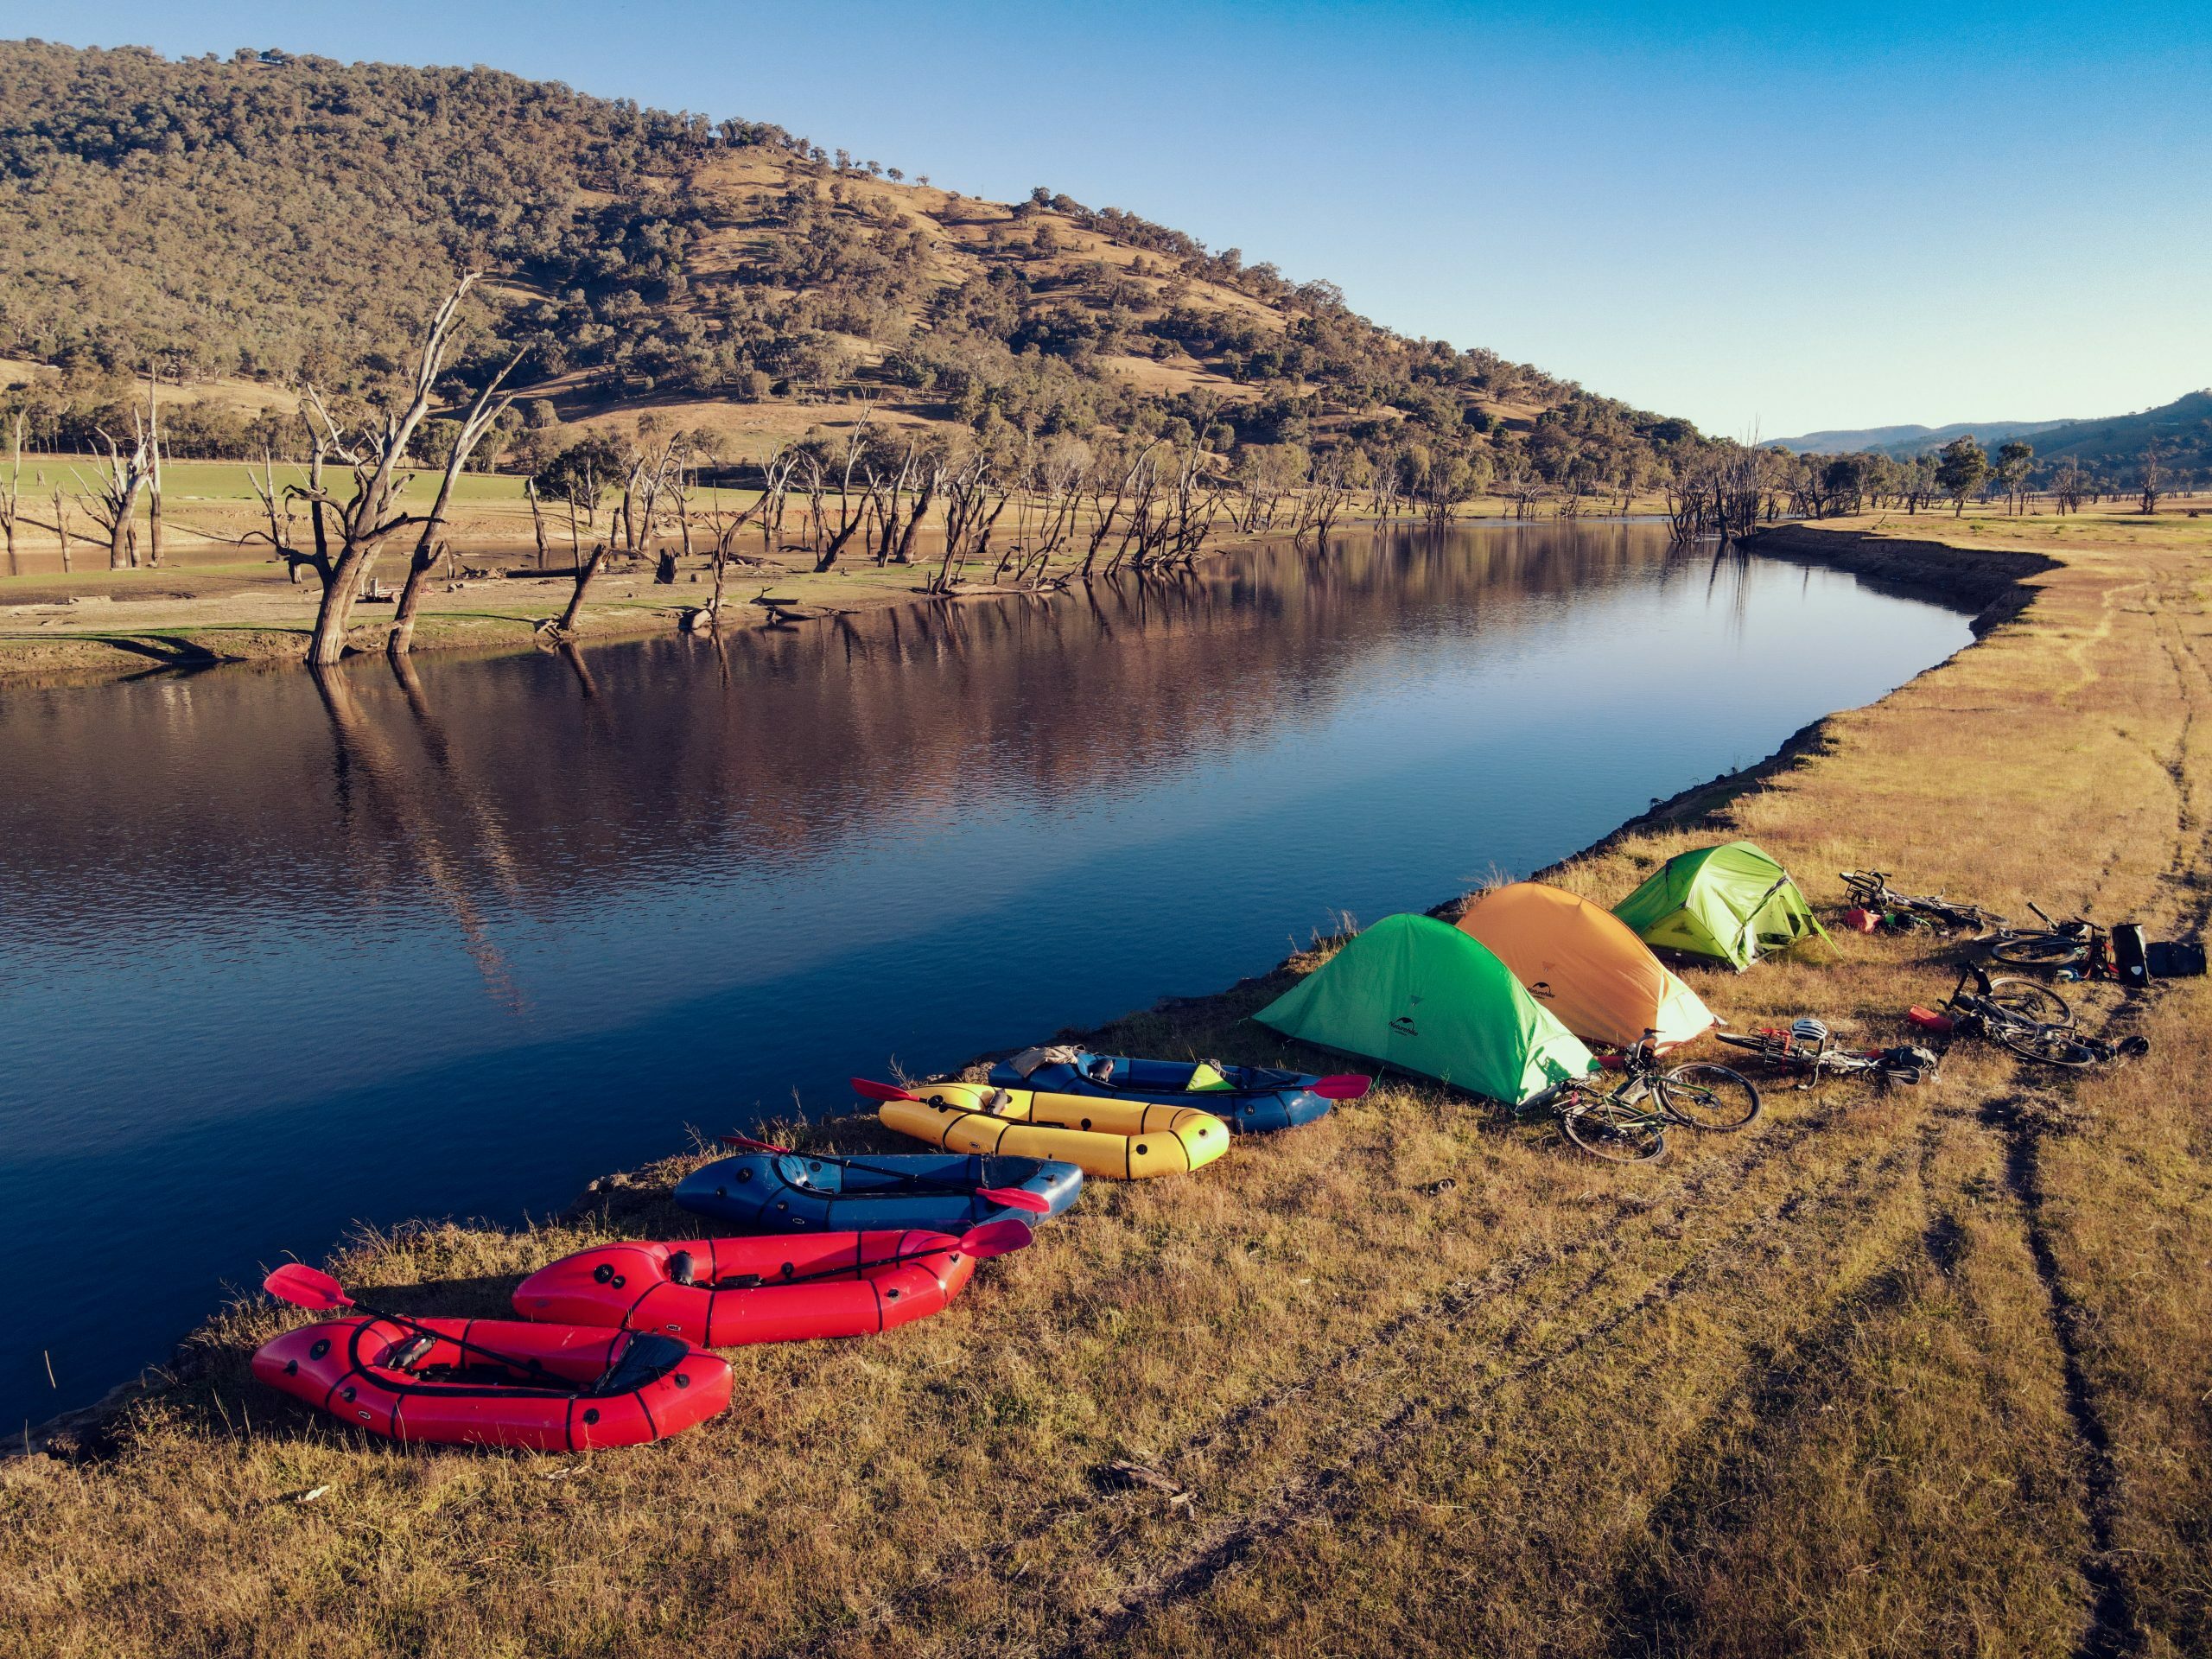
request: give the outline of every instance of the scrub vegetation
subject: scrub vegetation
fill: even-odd
[[[1962,1043],[1919,1089],[1771,1090],[1768,1115],[1743,1135],[1676,1135],[1662,1163],[1624,1170],[1580,1160],[1548,1125],[1399,1080],[1306,1129],[1243,1143],[1198,1177],[1091,1189],[1028,1250],[989,1264],[948,1313],[876,1340],[737,1351],[738,1402],[726,1417],[664,1446],[576,1458],[392,1449],[254,1387],[245,1356],[290,1313],[249,1301],[209,1325],[112,1417],[0,1471],[0,1654],[641,1653],[680,1645],[726,1654],[2183,1654],[2212,1643],[2212,1585],[2202,1567],[2211,1505],[2212,1159],[2199,1057],[2212,982],[2075,995],[2088,1021],[2147,1034],[2148,1058],[2077,1078]],[[2025,899],[2194,937],[2212,891],[2212,634],[2202,537],[2170,520],[1986,518],[1875,523],[1777,532],[1799,556],[1948,585],[1992,607],[1982,641],[1870,708],[1830,717],[1781,761],[1688,793],[1549,876],[1608,903],[1686,847],[1744,834],[1784,859],[1817,903],[1838,899],[1837,869],[1867,866],[2023,915]],[[591,1238],[697,1230],[665,1198],[700,1152],[602,1183],[570,1217],[518,1231],[443,1223],[360,1240],[337,1269],[404,1310],[495,1313],[524,1270]],[[1948,988],[1948,948],[1924,938],[1842,937],[1837,947],[1693,982],[1738,1026],[1816,1012],[1854,1039],[1904,1040],[1904,1009]],[[1135,1016],[1096,1036],[1115,1050],[1272,1060],[1279,1043],[1243,1018],[1326,952],[1325,943],[1259,981]],[[792,1130],[849,1149],[891,1144],[868,1121]],[[1162,1478],[1124,1484],[1117,1459]]]

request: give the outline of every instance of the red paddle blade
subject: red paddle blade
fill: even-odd
[[[855,1077],[850,1083],[856,1094],[864,1098],[879,1101],[918,1101],[921,1097],[901,1088]]]
[[[1339,1074],[1321,1077],[1310,1087],[1310,1091],[1331,1101],[1349,1101],[1360,1099],[1369,1092],[1372,1081],[1371,1077],[1358,1074]]]
[[[733,1132],[719,1137],[721,1144],[735,1148],[780,1154],[790,1154],[790,1148]]]
[[[1041,1195],[1020,1188],[977,1188],[977,1194],[986,1201],[1002,1207],[1016,1209],[1040,1215],[1050,1213],[1050,1202]]]
[[[970,1229],[957,1241],[956,1248],[976,1260],[985,1260],[1025,1248],[1033,1242],[1033,1235],[1029,1227],[1020,1220],[1007,1218]]]
[[[329,1311],[354,1306],[335,1278],[302,1264],[290,1262],[274,1270],[264,1279],[264,1289],[279,1300],[316,1311]]]

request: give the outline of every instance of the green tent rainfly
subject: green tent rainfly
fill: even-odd
[[[1590,1050],[1522,988],[1504,964],[1478,940],[1433,918],[1411,914],[1389,917],[1351,939],[1332,959],[1254,1017],[1287,1035],[1329,1049],[1370,1058],[1516,1106],[1594,1066]]]
[[[1783,866],[1747,840],[1681,854],[1671,859],[1613,909],[1613,913],[1651,947],[1745,969],[1759,957],[1815,935],[1827,937]]]

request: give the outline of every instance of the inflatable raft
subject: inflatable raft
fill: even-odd
[[[988,1079],[992,1084],[1090,1097],[1196,1107],[1218,1116],[1237,1133],[1277,1131],[1311,1123],[1329,1111],[1332,1099],[1313,1090],[1322,1077],[1280,1069],[1101,1055],[1081,1050],[1031,1050],[993,1065]]]
[[[508,1446],[562,1452],[635,1445],[664,1439],[721,1412],[731,1399],[733,1378],[727,1361],[671,1336],[555,1325],[458,1319],[423,1319],[410,1327],[378,1317],[316,1323],[287,1332],[260,1347],[251,1363],[257,1378],[354,1427],[402,1441]]]
[[[933,1230],[889,1230],[797,1236],[767,1236],[613,1243],[575,1253],[532,1274],[515,1290],[514,1306],[526,1319],[658,1332],[709,1347],[874,1334],[940,1312],[966,1286],[976,1265],[954,1235]]]
[[[1049,1159],[1073,1163],[1089,1175],[1127,1180],[1192,1172],[1222,1155],[1229,1145],[1229,1129],[1220,1116],[1191,1107],[961,1083],[916,1084],[906,1098],[881,1099],[878,1116],[886,1127],[950,1151]]]
[[[684,1177],[675,1188],[676,1203],[687,1210],[747,1233],[822,1232],[908,1229],[958,1232],[976,1224],[1008,1218],[1033,1221],[1038,1217],[982,1198],[979,1189],[1019,1188],[1046,1200],[1048,1216],[1062,1213],[1080,1192],[1084,1173],[1074,1165],[1035,1159],[939,1154],[880,1154],[845,1161],[763,1151],[716,1160]]]

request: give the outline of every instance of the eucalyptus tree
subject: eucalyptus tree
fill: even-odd
[[[1969,433],[1942,448],[1935,471],[1936,486],[1954,502],[1955,518],[1962,513],[1964,501],[1983,484],[1990,471],[1987,456],[1974,437]]]

